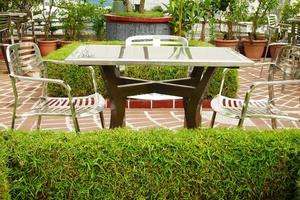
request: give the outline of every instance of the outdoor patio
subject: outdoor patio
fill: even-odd
[[[156,109],[131,108],[126,110],[126,125],[128,128],[137,129],[160,127],[173,130],[183,127],[183,120],[184,116],[183,109],[158,108]],[[11,84],[7,74],[2,73],[0,76],[0,80],[2,80],[0,87],[0,128],[9,128],[11,123],[11,117],[13,101],[14,97],[13,96]],[[277,102],[283,105],[286,109],[286,111],[299,115],[300,89],[297,85],[291,85],[285,88],[283,95],[281,95],[280,86],[275,87],[276,94],[279,94],[280,98]],[[263,81],[267,79],[268,67],[264,67],[263,76],[259,79],[260,67],[248,68],[239,69],[239,74],[240,88],[238,92],[238,97],[244,98],[245,93],[253,82],[258,81]],[[18,112],[29,111],[34,104],[37,98],[31,98],[34,97],[39,97],[40,91],[37,87],[36,83],[28,82],[26,83],[22,82],[22,86],[20,86],[20,102],[22,102],[21,106],[18,107]],[[43,117],[41,128],[47,130],[58,130],[73,131],[73,125],[72,120],[68,117]],[[101,124],[97,114],[93,117],[78,118],[82,131],[89,131],[101,128]],[[255,119],[247,119],[245,123],[245,128],[250,129],[271,129],[270,119]],[[36,117],[30,117],[26,118],[18,118],[16,122],[16,126],[18,130],[32,130],[36,129]],[[236,127],[238,120],[218,115],[217,115],[215,127]],[[212,110],[208,108],[204,108],[202,114],[203,120],[202,127],[209,127],[212,114]],[[288,128],[290,127],[299,128],[300,126],[298,122],[283,120],[278,120],[279,124],[278,123],[279,128]],[[261,87],[256,90],[253,95],[254,99],[266,98],[268,94],[268,91],[266,87]],[[109,127],[110,109],[106,108],[104,112],[106,125],[106,128]],[[280,72],[275,79],[281,79]]]
[[[197,199],[286,200],[299,199],[300,195],[300,0],[150,0],[0,0],[0,200],[21,199],[141,199]]]

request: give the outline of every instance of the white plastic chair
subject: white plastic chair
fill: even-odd
[[[33,43],[16,43],[8,46],[6,51],[10,72],[9,76],[10,76],[12,83],[13,91],[15,99],[13,108],[13,112],[11,128],[14,129],[15,121],[16,117],[21,117],[38,116],[37,129],[40,129],[42,116],[68,116],[72,117],[74,127],[76,132],[80,131],[77,117],[82,117],[94,115],[99,113],[102,126],[104,129],[104,121],[103,112],[105,105],[105,99],[97,92],[97,88],[94,71],[92,67],[89,68],[92,74],[94,90],[94,94],[88,96],[74,97],[71,94],[71,87],[62,80],[48,78],[47,69],[42,59],[38,46]],[[17,115],[18,95],[17,81],[29,81],[42,83],[42,95],[31,111],[20,114]],[[68,95],[66,98],[60,97],[51,97],[47,96],[47,87],[48,83],[60,85],[66,90]],[[63,61],[51,61],[58,63],[63,64]]]
[[[278,21],[277,15],[273,14],[269,14],[267,17],[268,23],[267,29],[268,27],[268,32],[269,36],[267,45],[264,57],[264,62],[266,61],[268,50],[269,52],[270,46],[280,45],[282,46],[289,45],[287,44],[289,43],[280,41],[272,42],[272,35],[275,33],[282,34],[282,31],[285,31],[286,34],[288,30],[290,26],[291,25],[284,24],[280,24]],[[263,69],[263,65],[262,65],[260,73],[260,78],[262,75]],[[284,38],[283,39],[284,41]]]
[[[275,98],[274,96],[273,85],[300,84],[300,80],[291,80],[273,81],[273,77],[276,69],[280,69],[288,65],[293,65],[300,67],[300,47],[295,47],[287,46],[282,48],[277,58],[275,63],[270,63],[269,77],[269,81],[256,82],[252,84],[246,94],[244,99],[239,99],[222,96],[222,92],[224,84],[224,78],[228,69],[225,69],[223,73],[223,78],[221,82],[220,90],[218,95],[211,100],[211,106],[214,112],[212,118],[211,123],[211,127],[215,126],[214,125],[216,114],[218,113],[227,117],[239,119],[238,127],[242,127],[244,122],[245,118],[271,118],[272,122],[272,129],[277,127],[275,119],[283,119],[292,120],[300,122],[300,117],[296,117],[292,116],[276,107],[274,102]],[[269,99],[254,100],[250,100],[251,94],[258,86],[268,86],[269,92]]]
[[[126,47],[127,46],[137,45],[152,46],[160,46],[167,45],[180,46],[187,47],[188,45],[188,41],[186,38],[178,36],[170,35],[135,35],[137,36],[132,36],[127,38],[125,42]],[[149,100],[160,100],[177,99],[181,99],[181,97],[169,95],[160,94],[156,93],[151,93],[149,94],[145,94],[130,96],[128,98],[136,99]],[[119,66],[120,71],[124,71],[125,70],[125,66]]]

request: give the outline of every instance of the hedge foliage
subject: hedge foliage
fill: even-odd
[[[268,131],[246,131],[238,129],[203,129],[170,131],[166,130],[153,129],[138,131],[123,129],[115,129],[113,130],[105,130],[95,133],[84,133],[78,136],[68,133],[56,132],[8,132],[3,135],[10,139],[6,141],[7,153],[8,176],[10,184],[10,194],[13,199],[204,199],[242,199],[253,200],[262,199],[275,200],[292,199],[296,198],[296,181],[299,177],[300,163],[300,130]]]
[[[7,178],[8,170],[7,165],[6,167],[7,153],[7,147],[4,142],[4,137],[0,137],[0,199],[3,200],[9,199],[8,186]]]
[[[93,93],[93,88],[90,74],[89,70],[84,68],[73,65],[60,65],[48,64],[48,71],[49,77],[61,79],[68,83],[71,86],[73,95],[77,96],[81,96]],[[186,77],[188,72],[188,67],[176,67],[172,66],[156,67],[131,66],[127,66],[125,71],[125,75],[131,77],[144,79],[151,80],[161,80],[181,78]],[[232,70],[227,74],[225,84],[224,95],[232,97],[236,95],[238,88],[238,74],[237,70]],[[69,54],[79,46],[83,44],[91,44],[89,43],[85,43],[75,42],[74,44],[68,45],[63,48],[56,51],[47,56],[46,59],[61,60],[65,59]],[[218,69],[213,78],[206,94],[206,98],[211,98],[216,95],[219,91],[220,82],[221,78],[221,69]],[[66,92],[62,87],[55,85],[49,85],[49,94],[57,96],[66,96]],[[101,71],[96,67],[96,73],[98,86],[99,91],[106,97],[106,93],[103,81],[101,77]],[[212,46],[209,44],[204,42],[194,41],[190,41],[190,46]],[[102,42],[93,42],[93,44],[124,44],[120,41],[104,41]]]

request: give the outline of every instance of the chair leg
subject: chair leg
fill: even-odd
[[[266,49],[264,57],[263,62],[266,62],[267,54],[269,50],[270,41],[270,37],[266,48]],[[261,66],[260,75],[260,79],[262,76],[264,65]]]
[[[272,118],[271,121],[272,129],[277,129],[277,123],[276,119]]]
[[[40,130],[42,117],[41,115],[38,116],[37,125],[37,130]]]
[[[217,114],[214,110],[213,113],[211,121],[210,126],[212,129],[214,126],[216,115]]]
[[[286,80],[287,78],[287,74],[285,71],[283,74],[283,80]],[[283,83],[281,87],[281,92],[283,93],[285,89],[285,85]]]
[[[74,128],[76,133],[79,133],[80,131],[78,120],[76,116],[72,116],[73,124],[74,124]]]
[[[103,111],[99,112],[99,114],[101,123],[103,130],[105,127],[105,123],[104,118]]]
[[[238,126],[238,128],[242,128],[244,123],[244,118],[240,118],[238,124],[237,128]]]
[[[16,113],[14,110],[13,113],[12,120],[11,129],[14,130],[15,122],[16,117]]]

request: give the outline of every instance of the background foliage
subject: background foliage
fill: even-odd
[[[272,200],[296,198],[296,181],[299,177],[300,161],[300,135],[299,130],[264,131],[233,129],[203,129],[170,131],[154,129],[139,131],[120,129],[104,130],[97,133],[86,133],[77,136],[69,133],[56,132],[12,132],[2,133],[0,137],[6,136],[7,155],[8,177],[12,199],[241,199],[254,200],[259,199]]]

